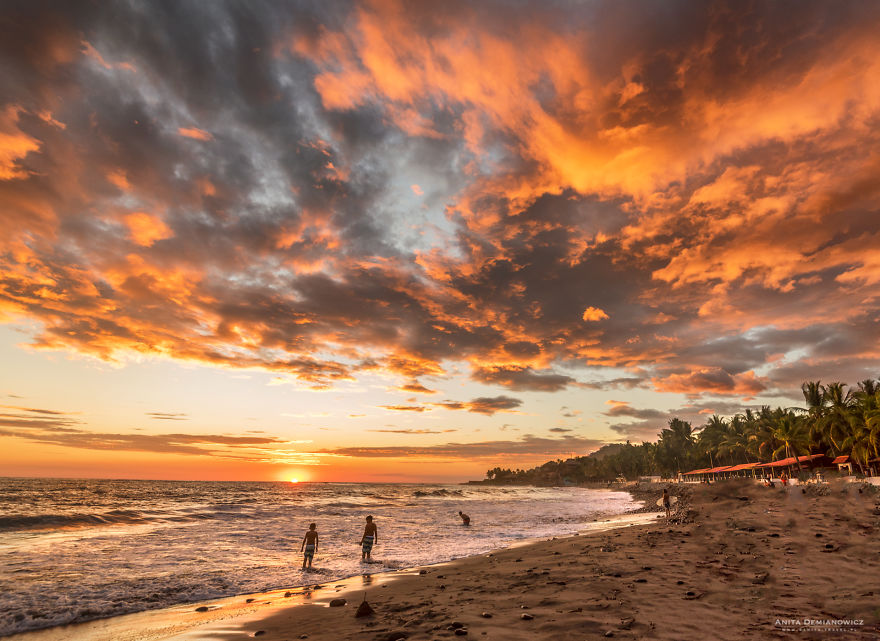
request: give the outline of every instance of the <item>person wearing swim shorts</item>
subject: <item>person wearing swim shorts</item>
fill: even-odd
[[[309,530],[306,532],[301,546],[301,550],[304,554],[303,563],[303,569],[312,567],[312,563],[314,555],[317,551],[318,545],[318,535],[315,522],[309,525]]]
[[[364,534],[361,540],[362,550],[362,561],[371,561],[371,552],[372,548],[378,541],[377,527],[373,521],[373,516],[367,516]]]

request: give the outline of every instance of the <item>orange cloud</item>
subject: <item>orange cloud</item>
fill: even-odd
[[[34,138],[21,131],[18,126],[19,116],[21,109],[14,105],[8,105],[0,114],[0,180],[7,180],[20,179],[27,176],[28,172],[17,163],[30,153],[40,149],[40,142]]]
[[[724,395],[733,395],[751,397],[767,389],[768,380],[759,378],[753,371],[732,375],[719,367],[702,369],[685,374],[675,374],[662,378],[654,378],[653,383],[658,391],[692,394],[710,393]]]
[[[208,132],[194,127],[186,128],[182,127],[178,129],[178,133],[182,136],[197,140],[205,141],[209,141],[213,139],[213,135]]]
[[[584,311],[582,315],[582,320],[589,322],[594,322],[610,318],[609,317],[608,314],[601,309],[592,306],[588,306]]]
[[[124,221],[129,230],[130,238],[137,244],[146,247],[153,245],[156,241],[170,238],[173,234],[170,228],[165,224],[163,220],[156,215],[142,212],[136,212],[124,216]]]

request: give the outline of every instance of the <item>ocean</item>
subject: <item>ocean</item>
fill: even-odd
[[[583,530],[590,521],[640,507],[626,492],[587,489],[407,484],[208,482],[0,478],[0,635],[223,597],[321,583],[346,577],[437,563],[509,546],[520,541],[564,535]],[[301,541],[310,522],[316,522],[320,539],[313,572],[302,571]],[[378,543],[373,551],[374,564],[361,563],[360,542],[366,515],[372,515],[378,527]],[[471,527],[463,527],[457,514],[460,509],[472,517]]]

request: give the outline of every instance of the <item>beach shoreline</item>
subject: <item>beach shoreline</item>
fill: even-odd
[[[295,586],[193,602],[99,619],[20,632],[2,637],[11,641],[124,641],[128,640],[147,641],[176,638],[185,633],[187,638],[209,638],[229,620],[234,619],[242,622],[254,617],[258,619],[276,610],[305,605],[326,605],[329,600],[362,591],[362,585],[380,586],[425,571],[450,565],[467,559],[484,557],[506,550],[513,550],[561,538],[574,537],[611,529],[637,526],[654,519],[654,515],[640,507],[623,513],[600,513],[577,533],[548,537],[524,538],[503,547],[476,554],[431,564],[350,576],[336,579],[322,579],[320,574],[315,575],[318,582]]]
[[[200,603],[9,636],[13,641],[112,640],[138,641],[263,638],[332,641],[347,639],[437,639],[458,636],[486,639],[580,639],[601,637],[660,639],[816,638],[879,639],[880,551],[880,501],[872,491],[836,486],[820,491],[795,488],[769,490],[752,483],[731,482],[689,488],[670,524],[653,512],[641,513],[642,524],[538,541],[427,567],[363,576],[302,588],[235,597],[207,602],[208,612],[195,612]],[[353,613],[364,596],[376,612],[373,616],[357,619]],[[344,606],[327,607],[332,598],[346,598]],[[634,494],[641,500],[652,494],[650,489]],[[820,624],[830,621],[844,622],[833,629]],[[448,628],[460,623],[466,634]]]

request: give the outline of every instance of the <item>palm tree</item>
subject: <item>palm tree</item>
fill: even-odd
[[[867,471],[869,459],[880,455],[880,387],[871,378],[858,383],[858,389],[852,392],[847,416],[848,430],[841,443],[841,448],[845,451],[849,451],[851,458],[859,464],[863,472]]]
[[[810,437],[815,442],[821,441],[823,435],[822,428],[823,424],[822,420],[825,410],[825,404],[826,400],[822,386],[820,381],[806,381],[801,387],[806,405],[805,411],[809,421]]]
[[[787,411],[779,417],[773,430],[773,436],[779,444],[773,453],[774,457],[779,453],[784,451],[786,457],[794,456],[799,474],[802,470],[799,460],[799,451],[809,448],[809,436],[803,422],[802,417],[798,416],[793,412]]]
[[[747,431],[746,424],[741,415],[735,415],[727,425],[718,448],[719,453],[727,453],[731,458],[731,460],[735,460],[741,457],[748,463],[748,455],[749,435]]]
[[[822,395],[825,408],[820,419],[820,431],[824,439],[826,439],[838,453],[844,453],[845,449],[843,442],[849,434],[849,416],[854,400],[851,391],[843,389],[848,385],[838,382],[834,382],[822,387]]]

